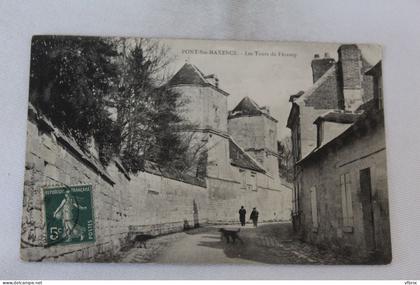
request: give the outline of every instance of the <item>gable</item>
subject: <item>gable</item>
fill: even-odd
[[[337,74],[337,65],[335,64],[307,91],[296,101],[304,102],[305,106],[309,106],[315,109],[342,109],[344,104],[343,96],[341,90]]]

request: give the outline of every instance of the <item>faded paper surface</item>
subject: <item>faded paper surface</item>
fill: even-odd
[[[200,264],[235,263],[240,264],[388,264],[391,256],[382,90],[381,49],[378,45],[186,40],[126,38],[100,38],[53,36],[35,36],[32,41],[31,69],[22,228],[21,258],[32,261],[146,262]],[[73,191],[87,186],[89,195],[83,197]],[[57,197],[48,199],[48,189],[60,189]]]

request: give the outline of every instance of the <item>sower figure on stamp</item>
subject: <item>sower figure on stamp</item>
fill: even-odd
[[[259,213],[256,209],[256,207],[254,207],[251,213],[250,218],[253,222],[254,227],[257,227]]]
[[[54,218],[61,219],[63,224],[64,230],[64,237],[67,241],[71,241],[73,237],[79,237],[82,241],[84,238],[84,232],[82,228],[78,224],[77,226],[77,221],[74,221],[73,213],[73,209],[85,210],[88,208],[78,204],[76,200],[72,197],[69,190],[66,190],[64,197],[62,201],[58,207],[54,212]]]
[[[241,226],[245,226],[246,220],[246,209],[243,207],[245,206],[241,206],[240,210],[239,211],[239,217],[241,225]]]

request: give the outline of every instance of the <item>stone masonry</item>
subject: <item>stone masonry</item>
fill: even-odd
[[[105,169],[90,152],[81,150],[72,139],[64,135],[47,120],[30,107],[29,111],[27,141],[22,225],[21,258],[28,261],[54,260],[73,261],[92,261],[102,256],[111,257],[129,242],[130,234],[141,233],[156,235],[182,230],[186,226],[190,227],[207,222],[207,211],[208,197],[206,188],[145,172],[141,172],[136,175],[128,175],[116,160]],[[96,242],[92,243],[86,243],[67,245],[46,246],[46,233],[43,208],[42,188],[54,185],[76,185],[79,184],[93,184],[93,202],[95,221]]]
[[[217,82],[211,85],[196,68],[187,65],[187,73],[175,75],[171,83],[178,92],[182,92],[189,103],[185,106],[187,119],[196,124],[201,135],[200,140],[207,142],[207,176],[204,180],[175,178],[161,172],[149,161],[145,170],[136,174],[128,173],[117,159],[112,160],[107,167],[101,164],[94,150],[81,149],[72,138],[64,134],[47,119],[30,105],[28,114],[27,145],[22,225],[21,258],[28,261],[56,260],[71,261],[79,261],[112,260],[121,250],[129,245],[133,237],[138,234],[147,234],[155,236],[179,231],[211,223],[238,223],[238,210],[241,205],[245,206],[249,215],[253,207],[257,207],[260,212],[260,221],[286,221],[290,220],[291,188],[278,177],[277,158],[275,153],[276,129],[274,119],[260,121],[271,124],[263,128],[266,132],[260,138],[263,147],[257,150],[257,145],[243,144],[243,138],[236,137],[242,141],[239,145],[228,132],[227,93],[218,88]],[[92,185],[96,242],[64,245],[47,246],[43,204],[42,189],[49,186],[79,185],[80,184]],[[192,70],[194,75],[192,84],[188,83],[188,74]],[[264,151],[263,157],[259,158],[255,151]],[[250,129],[250,131],[258,130],[258,126]],[[179,85],[174,83],[174,79],[178,80]]]

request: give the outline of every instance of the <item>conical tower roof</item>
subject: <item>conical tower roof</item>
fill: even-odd
[[[218,81],[216,77],[216,82],[211,82],[210,78],[215,78],[215,74],[207,75],[207,76],[200,70],[194,65],[189,63],[185,63],[175,75],[171,78],[167,84],[168,86],[187,85],[204,86],[209,87],[214,89],[223,95],[227,96],[230,94],[225,91],[219,88],[217,83]]]
[[[195,66],[189,63],[185,63],[182,67],[172,78],[169,82],[168,84],[172,86],[184,84],[205,85],[209,84],[205,78],[204,79],[204,74]]]
[[[229,119],[231,119],[243,116],[257,116],[261,115],[266,117],[276,122],[278,121],[272,117],[269,113],[267,107],[261,107],[254,101],[250,98],[248,97],[244,97],[233,110],[229,112],[228,120]]]
[[[262,113],[261,109],[258,105],[258,104],[248,97],[245,97],[240,101],[236,107],[232,110],[232,114],[239,113],[242,115],[258,115]]]

